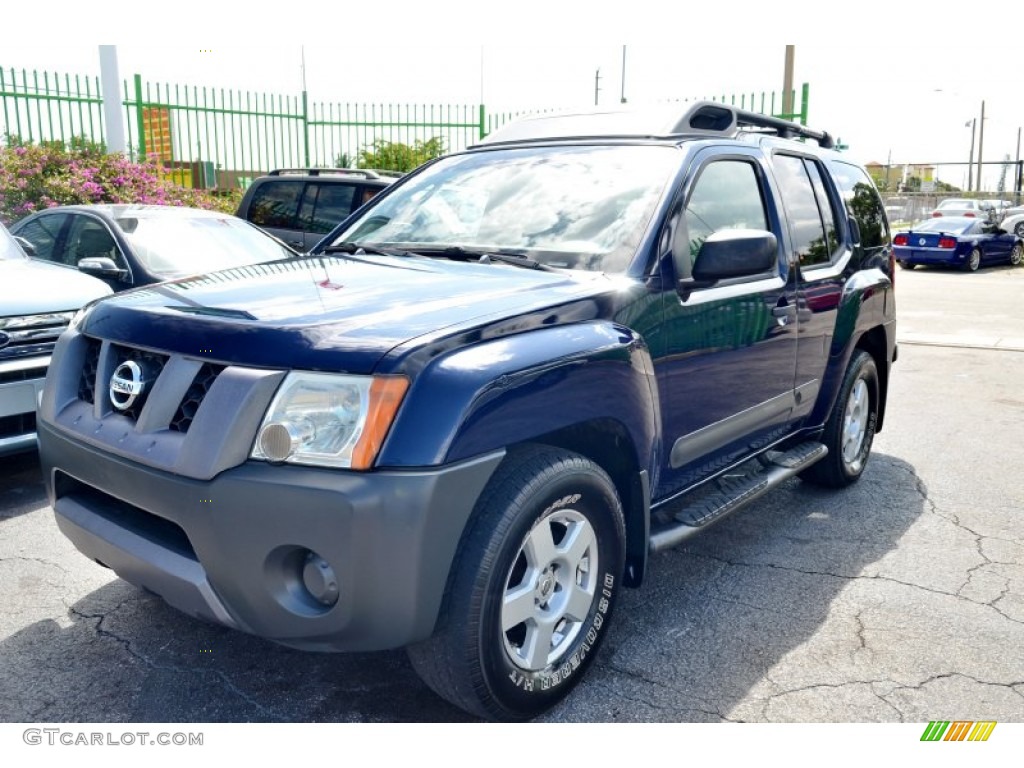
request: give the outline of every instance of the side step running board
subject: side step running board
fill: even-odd
[[[746,476],[725,482],[720,489],[677,512],[674,517],[676,522],[652,531],[648,548],[652,553],[676,546],[721,519],[743,507],[826,456],[829,451],[824,444],[817,442],[806,442],[772,458],[766,468]]]

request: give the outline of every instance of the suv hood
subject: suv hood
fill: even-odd
[[[153,285],[120,294],[96,306],[80,328],[85,333],[127,344],[238,364],[276,368],[369,373],[388,351],[407,341],[445,329],[456,330],[608,290],[608,279],[597,273],[535,271],[502,264],[455,263],[437,258],[363,257],[317,257],[243,267],[189,279]]]
[[[20,316],[77,310],[89,301],[110,294],[112,290],[102,281],[81,273],[74,269],[31,259],[0,259],[0,316]]]

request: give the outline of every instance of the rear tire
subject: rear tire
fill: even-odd
[[[864,350],[855,350],[849,364],[835,404],[827,422],[821,439],[829,451],[827,456],[799,474],[801,479],[812,484],[835,488],[847,486],[860,478],[867,463],[876,427],[880,394],[877,368],[873,358]]]
[[[976,272],[980,267],[982,256],[982,251],[978,248],[974,248],[970,253],[967,261],[964,266],[967,271],[972,272]]]
[[[918,265],[905,261],[897,261],[900,267],[905,270],[913,270]]]
[[[1010,263],[1013,266],[1019,266],[1024,260],[1024,245],[1017,243],[1014,246],[1011,252]]]
[[[534,717],[562,700],[585,674],[606,634],[624,571],[625,531],[623,512],[613,482],[601,468],[584,457],[563,450],[534,446],[511,451],[481,496],[455,558],[434,636],[406,649],[413,666],[425,683],[446,700],[474,715],[493,720],[522,720]]]

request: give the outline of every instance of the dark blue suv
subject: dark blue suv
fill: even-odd
[[[702,103],[647,111],[545,116],[511,125],[472,149],[438,159],[395,183],[302,258],[235,269],[134,291],[97,303],[63,336],[55,352],[40,410],[38,441],[59,526],[82,552],[184,611],[297,648],[335,651],[406,647],[417,671],[438,694],[485,719],[528,719],[564,697],[594,660],[622,588],[642,584],[649,554],[685,540],[794,475],[823,486],[843,487],[864,473],[874,435],[883,425],[891,365],[896,357],[892,249],[882,201],[864,170],[833,150],[829,134],[724,106]]]

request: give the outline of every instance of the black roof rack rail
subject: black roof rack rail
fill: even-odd
[[[759,132],[771,133],[782,138],[805,138],[815,140],[822,148],[834,148],[834,140],[827,132],[812,130],[798,123],[776,117],[741,109],[728,105],[707,101],[693,103],[676,126],[675,131],[682,133],[694,130],[701,132],[716,132],[734,135],[741,130],[751,128],[755,129]]]
[[[573,140],[603,137],[616,138],[642,137],[656,139],[697,135],[733,137],[742,131],[775,135],[784,138],[803,138],[815,140],[822,148],[834,148],[835,143],[830,133],[813,130],[794,122],[710,101],[700,101],[687,105],[681,114],[673,104],[647,108],[603,109],[529,116],[499,129],[482,140],[480,144],[511,144],[541,140]]]
[[[366,169],[326,168],[284,168],[271,170],[268,175],[273,176],[278,176],[288,174],[303,174],[312,176],[329,175],[333,174],[342,175],[358,175],[368,179],[378,179],[382,176],[374,170]]]

